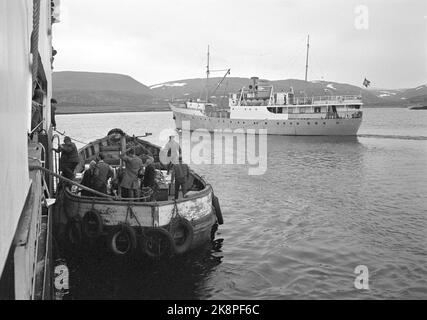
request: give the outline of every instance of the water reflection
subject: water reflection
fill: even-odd
[[[70,256],[68,260],[71,275],[70,276],[71,292],[70,299],[146,299],[153,300],[160,299],[164,300],[173,299],[198,299],[201,295],[209,297],[209,287],[206,283],[223,259],[222,248],[224,239],[219,237],[211,243],[207,243],[195,251],[182,256],[160,261],[144,259],[137,256],[126,258],[112,256],[105,248],[100,246],[87,249],[77,255]]]

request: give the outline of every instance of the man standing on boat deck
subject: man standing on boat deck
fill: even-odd
[[[88,169],[84,171],[83,176],[81,183],[84,186],[88,187],[92,189],[94,188],[94,177],[95,173],[96,163],[93,159],[89,164],[89,168]],[[93,196],[93,195],[90,191],[84,190],[82,190],[81,193],[82,196]]]
[[[138,173],[143,164],[141,159],[135,155],[135,151],[132,147],[127,153],[127,155],[120,155],[120,157],[125,163],[125,169],[122,181],[121,180],[120,186],[124,192],[123,196],[129,198],[136,198],[140,197],[138,175]]]
[[[182,157],[179,157],[179,163],[174,165],[175,179],[175,199],[178,199],[179,195],[179,191],[180,187],[182,188],[182,192],[183,196],[187,193],[186,183],[189,178],[189,169],[188,165],[183,163],[182,161]]]
[[[99,161],[96,165],[94,177],[94,189],[98,191],[106,194],[107,192],[107,186],[108,180],[114,176],[114,174],[113,170],[109,164],[108,164],[104,161],[105,157],[104,153],[99,153],[98,157]]]
[[[169,140],[165,145],[162,150],[162,155],[161,162],[165,165],[167,165],[168,170],[168,174],[174,164],[178,164],[179,162],[179,157],[181,156],[182,152],[181,148],[179,144],[179,143],[174,140],[175,136],[173,135],[169,135]]]
[[[74,178],[74,170],[80,160],[78,154],[76,145],[72,142],[70,137],[66,136],[63,141],[64,143],[60,145],[58,149],[53,149],[57,152],[61,152],[60,163],[60,169],[62,172],[62,174],[65,178],[72,179]]]
[[[155,168],[153,164],[154,160],[152,157],[148,157],[144,165],[145,169],[144,173],[143,184],[144,187],[149,187],[153,189],[155,185],[155,177],[156,173]]]

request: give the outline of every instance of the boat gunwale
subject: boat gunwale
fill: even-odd
[[[90,197],[80,196],[73,193],[68,189],[70,188],[65,188],[65,193],[68,198],[75,201],[75,202],[101,204],[115,205],[126,206],[131,205],[145,207],[158,207],[162,206],[171,205],[193,200],[203,197],[207,195],[211,192],[213,193],[213,189],[211,185],[205,182],[201,177],[194,173],[194,174],[204,185],[204,189],[197,191],[197,194],[192,195],[188,197],[174,200],[161,201],[139,202],[134,201],[118,200],[110,199],[105,201],[104,198],[98,197]],[[121,199],[126,199],[125,197]]]

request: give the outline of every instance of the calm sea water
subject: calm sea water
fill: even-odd
[[[70,263],[72,294],[77,299],[351,299],[415,298],[427,300],[427,111],[414,111],[396,108],[365,109],[364,120],[358,137],[301,137],[267,136],[268,169],[264,175],[250,176],[246,165],[193,165],[213,186],[220,201],[225,221],[217,233],[215,242],[194,253],[165,263],[153,262],[118,261],[108,256],[96,254],[86,256]],[[85,143],[103,136],[112,128],[119,127],[131,134],[154,133],[146,139],[159,144],[161,129],[174,127],[171,112],[159,113],[140,113],[69,115],[57,116],[58,129]],[[355,268],[363,264],[369,269],[369,291],[354,288]]]

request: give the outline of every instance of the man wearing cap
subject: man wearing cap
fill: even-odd
[[[141,159],[135,155],[135,152],[133,148],[131,148],[126,155],[120,155],[120,157],[125,163],[125,169],[122,181],[121,180],[120,186],[123,190],[123,197],[132,198],[138,198],[140,195],[139,188],[138,173],[143,164]]]
[[[70,137],[66,136],[63,141],[64,143],[60,145],[58,149],[53,149],[57,152],[61,152],[60,163],[60,169],[62,172],[62,174],[65,178],[72,179],[74,178],[74,170],[80,160],[78,154],[76,145],[72,142]]]

